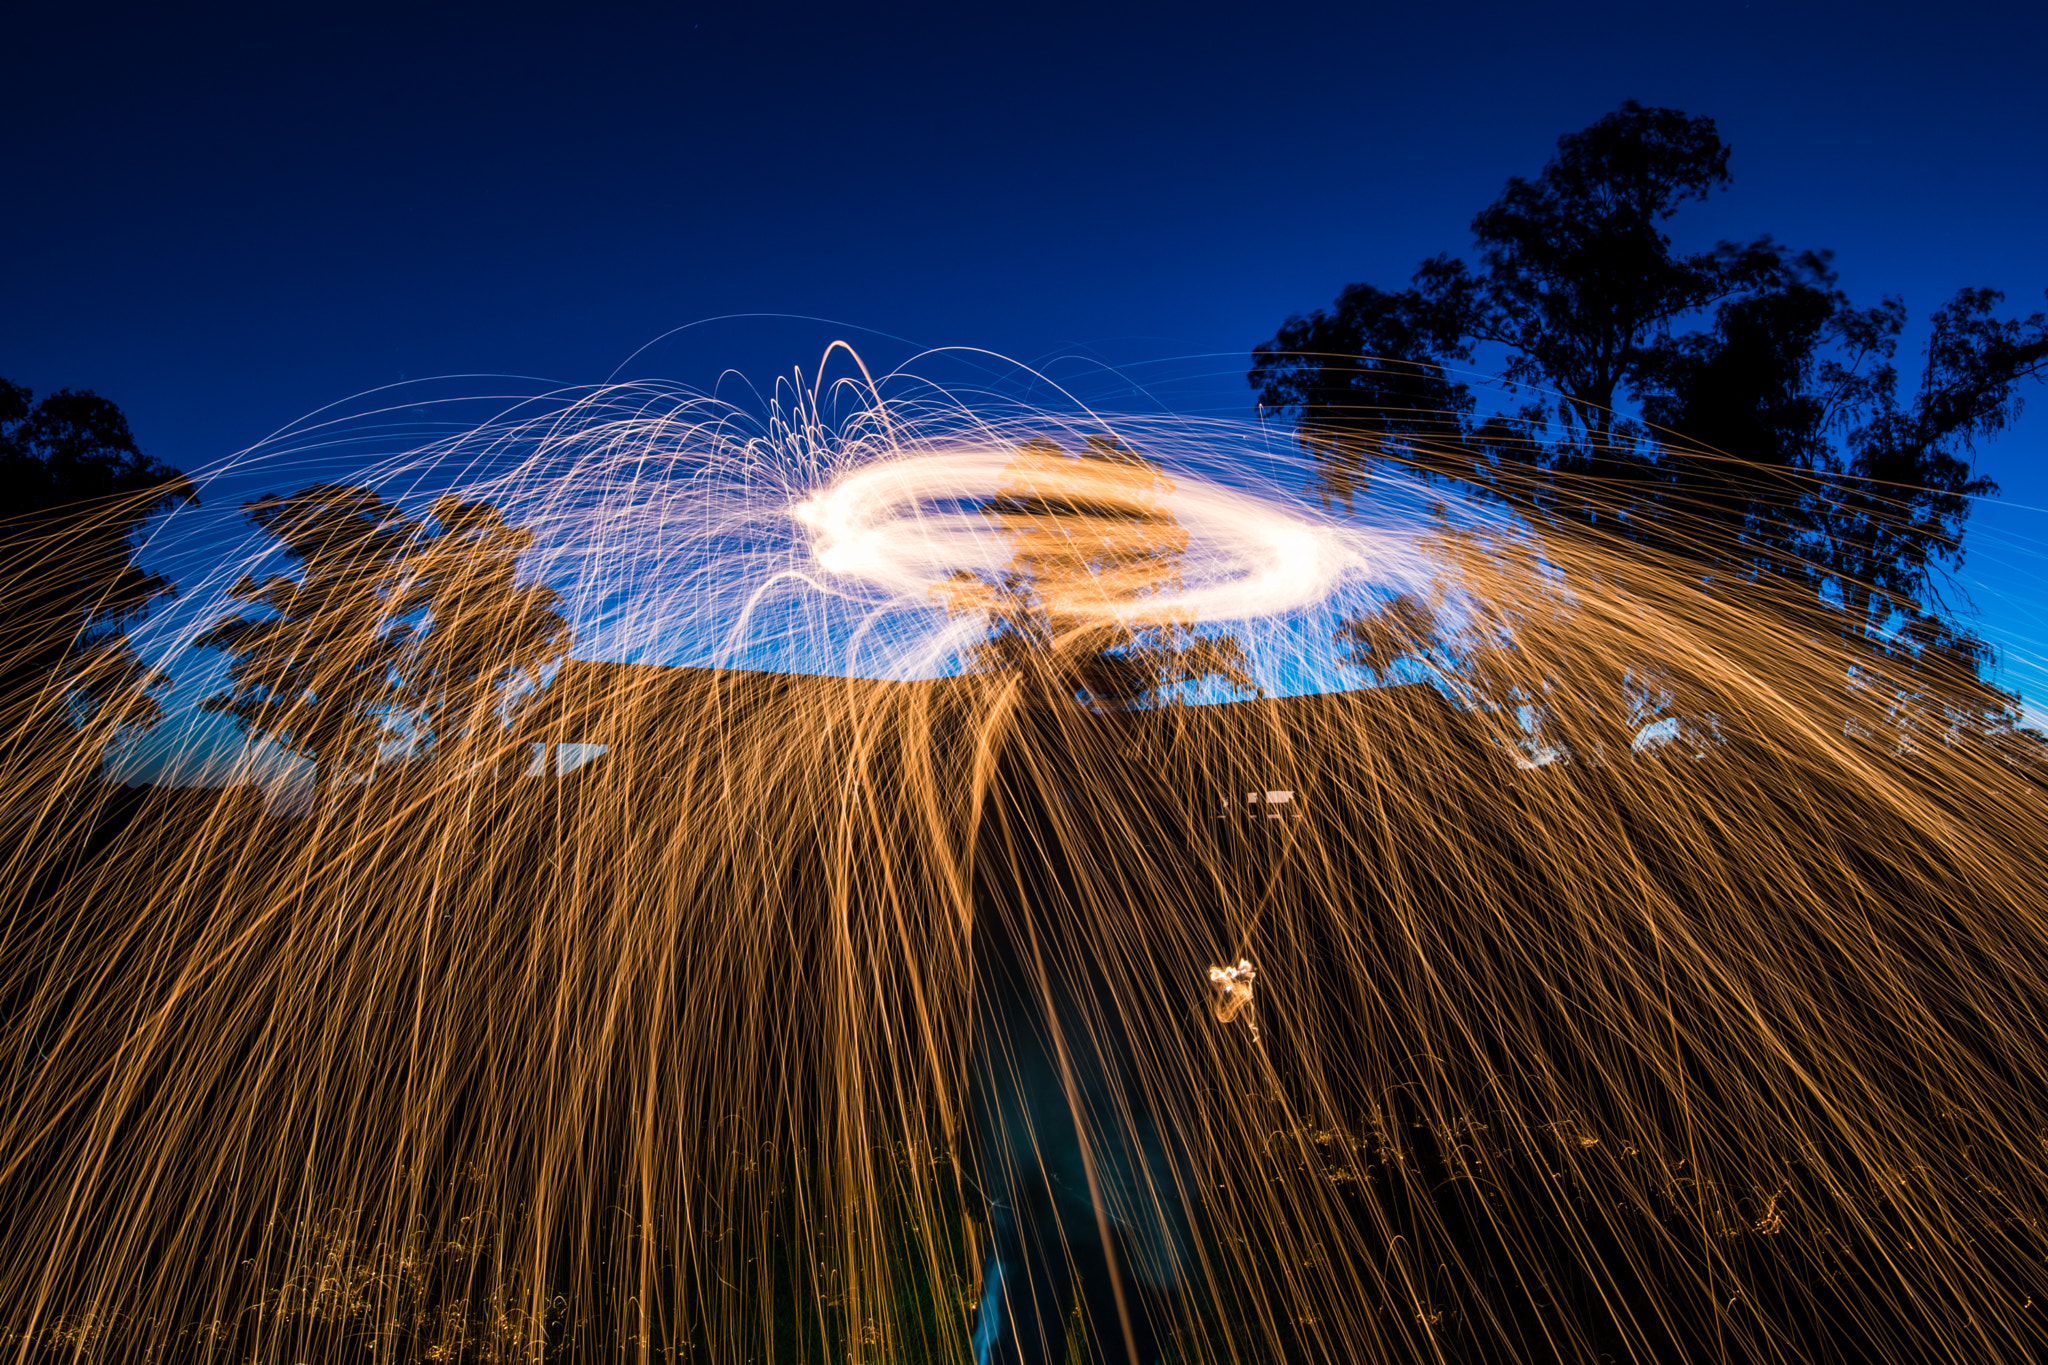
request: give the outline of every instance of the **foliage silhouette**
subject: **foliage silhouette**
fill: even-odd
[[[194,486],[184,475],[141,452],[119,407],[90,391],[62,390],[34,403],[31,391],[0,378],[0,485],[6,496],[0,516],[0,597],[8,606],[0,628],[0,715],[8,719],[0,744],[9,754],[8,767],[25,761],[46,775],[91,776],[106,742],[122,732],[149,728],[161,718],[155,694],[167,680],[139,659],[126,633],[176,590],[168,579],[139,565],[137,537],[147,519],[182,502],[197,502]],[[51,763],[58,752],[76,755],[76,762]]]
[[[2018,417],[2023,384],[2048,376],[2048,315],[2000,319],[1998,292],[1968,288],[1935,312],[1917,391],[1902,398],[1895,356],[1906,312],[1896,298],[1860,309],[1840,290],[1829,252],[1792,252],[1768,238],[1678,253],[1662,225],[1682,207],[1728,185],[1728,152],[1711,119],[1631,103],[1559,141],[1557,154],[1532,181],[1517,177],[1472,222],[1478,266],[1442,254],[1423,263],[1404,291],[1349,285],[1332,309],[1291,318],[1255,352],[1249,378],[1264,408],[1293,423],[1326,499],[1349,503],[1367,487],[1373,462],[1388,457],[1513,508],[1538,528],[1578,526],[1697,561],[1703,579],[1787,580],[1830,611],[1826,628],[1870,650],[1893,716],[1921,728],[2011,731],[2014,699],[1983,680],[1991,652],[1959,619],[1945,576],[1960,565],[1971,500],[1997,491],[1971,464],[1975,449]],[[1517,412],[1476,420],[1473,394],[1447,367],[1474,361],[1488,347],[1504,355],[1503,380],[1531,397]],[[1445,656],[1442,645],[1417,640],[1410,659]],[[1383,661],[1390,645],[1379,626],[1365,626]],[[1438,616],[1406,609],[1385,628]]]
[[[1316,456],[1316,488],[1325,501],[1350,505],[1366,488],[1370,458],[1383,452],[1460,477],[1468,472],[1464,422],[1476,404],[1468,385],[1449,377],[1445,364],[1472,359],[1472,348],[1453,315],[1414,287],[1394,293],[1362,282],[1345,287],[1332,309],[1289,318],[1275,337],[1255,350],[1254,382],[1261,385],[1261,404],[1295,420],[1300,441]]]
[[[253,610],[226,615],[198,641],[231,654],[230,687],[203,702],[206,709],[234,716],[246,730],[313,761],[316,785],[368,772],[382,760],[409,754],[462,764],[488,752],[489,739],[510,733],[512,707],[570,647],[570,633],[553,589],[516,583],[518,556],[533,543],[531,533],[509,525],[490,504],[445,496],[432,507],[433,527],[413,519],[370,489],[320,483],[289,496],[267,496],[247,504],[248,519],[277,540],[300,574],[241,579],[231,594]]]
[[[229,687],[201,703],[207,710],[232,715],[248,731],[313,761],[316,785],[369,770],[394,735],[407,698],[397,673],[404,641],[390,630],[397,563],[418,534],[419,526],[370,489],[319,483],[288,496],[268,495],[244,505],[249,521],[277,540],[301,576],[243,577],[231,590],[233,598],[264,614],[238,613],[221,618],[197,643],[230,654]]]
[[[421,613],[422,619],[406,629],[397,666],[403,688],[419,711],[423,737],[439,762],[458,763],[489,756],[491,741],[508,735],[516,701],[540,685],[543,671],[566,656],[572,639],[557,592],[548,586],[517,584],[518,557],[534,542],[532,532],[509,525],[492,505],[447,495],[431,507],[439,530],[421,535],[399,562],[400,585],[391,607],[398,617]]]

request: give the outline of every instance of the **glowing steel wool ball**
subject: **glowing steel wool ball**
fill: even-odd
[[[1256,1018],[1248,1013],[1253,1002],[1253,992],[1256,970],[1248,960],[1240,959],[1233,967],[1210,967],[1209,978],[1212,994],[1211,1005],[1214,1016],[1221,1023],[1230,1023],[1243,1012],[1255,1042],[1258,1037]]]

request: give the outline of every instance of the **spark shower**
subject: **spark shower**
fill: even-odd
[[[1232,424],[1117,418],[869,382],[785,392],[761,414],[646,385],[617,386],[513,410],[353,475],[406,505],[455,489],[534,533],[523,571],[556,587],[580,641],[460,763],[408,750],[271,815],[250,788],[121,801],[8,718],[0,1347],[11,1360],[944,1360],[1146,1356],[1180,1360],[2034,1360],[2048,1291],[2048,839],[2039,771],[1930,704],[1905,665],[1846,636],[1790,575],[1719,573],[1704,523],[1647,546],[1457,498],[1386,451],[1367,501],[1349,512],[1305,501],[1301,459]],[[1237,643],[1244,677],[1193,676],[1140,706],[1093,704],[975,654],[1000,609],[960,585],[1015,580],[1028,542],[1041,550],[1021,588],[1054,650],[1111,648],[1149,629]],[[237,579],[281,567],[253,540],[221,551],[144,641],[175,672]],[[231,473],[260,491],[289,491],[336,433],[312,429]],[[572,772],[544,760],[552,745],[604,749]]]

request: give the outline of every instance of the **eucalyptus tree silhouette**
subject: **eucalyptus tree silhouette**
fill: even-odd
[[[409,701],[417,710],[424,741],[439,764],[461,766],[490,760],[510,736],[517,707],[541,685],[544,670],[566,656],[572,639],[558,593],[547,585],[517,583],[518,557],[534,543],[532,531],[509,525],[495,506],[450,495],[435,501],[430,512],[437,527],[418,536],[396,564],[400,582],[390,606],[396,617],[418,617],[404,632],[396,669]]]
[[[1727,187],[1729,150],[1709,118],[1630,103],[1558,141],[1558,152],[1534,179],[1515,178],[1472,221],[1477,265],[1443,254],[1423,262],[1404,290],[1351,284],[1331,309],[1291,318],[1254,353],[1249,379],[1264,409],[1292,422],[1326,498],[1349,503],[1368,486],[1373,463],[1390,457],[1548,527],[1583,527],[1697,561],[1701,576],[1796,583],[1830,613],[1828,628],[1868,650],[1892,714],[1920,726],[2010,729],[2013,699],[1984,679],[1991,652],[1965,624],[1948,573],[1961,564],[1971,501],[1997,491],[1974,467],[1974,450],[2018,417],[2024,384],[2048,377],[2048,314],[2001,319],[1997,291],[1967,288],[1935,312],[1916,390],[1902,397],[1895,353],[1906,315],[1896,298],[1859,308],[1840,290],[1829,252],[1791,251],[1767,237],[1683,253],[1663,226],[1683,207]],[[1502,380],[1527,397],[1518,412],[1478,418],[1473,390],[1451,368],[1499,357]]]
[[[447,495],[432,505],[430,523],[416,520],[369,488],[319,483],[292,495],[260,497],[245,507],[251,522],[276,540],[298,573],[242,578],[230,592],[244,607],[221,618],[198,642],[230,655],[228,686],[201,704],[237,719],[245,730],[313,761],[316,785],[367,773],[381,761],[424,758],[461,767],[493,753],[493,741],[508,735],[519,698],[540,684],[543,670],[566,655],[571,635],[552,588],[517,582],[518,558],[532,544],[531,532],[509,525],[490,504]]]
[[[248,520],[277,541],[300,575],[243,576],[230,591],[248,610],[224,616],[197,643],[229,654],[228,686],[201,703],[209,711],[231,715],[248,731],[313,761],[316,787],[348,774],[365,774],[399,732],[409,699],[397,673],[404,642],[391,628],[398,562],[419,532],[418,524],[368,488],[318,483],[289,496],[269,495],[246,504]]]
[[[1524,416],[1558,423],[1560,436],[1542,455],[1562,470],[1609,457],[1616,442],[1616,403],[1662,364],[1662,344],[1672,322],[1724,298],[1769,270],[1775,259],[1770,246],[1678,254],[1662,225],[1687,201],[1700,200],[1728,184],[1728,154],[1711,119],[1628,103],[1583,131],[1560,138],[1558,154],[1533,181],[1517,177],[1471,223],[1481,266],[1442,254],[1421,263],[1409,288],[1394,293],[1363,284],[1346,288],[1335,310],[1290,319],[1273,339],[1256,348],[1250,378],[1263,406],[1291,418],[1324,465],[1324,483],[1340,491],[1355,487],[1387,438],[1419,438],[1423,454],[1439,456],[1447,472],[1472,473],[1472,454],[1441,449],[1460,444],[1473,406],[1468,387],[1445,376],[1444,365],[1473,359],[1475,346],[1494,345],[1506,351],[1505,380],[1546,390]]]
[[[118,733],[151,727],[162,715],[155,694],[167,680],[138,657],[127,632],[176,591],[170,580],[138,563],[138,536],[150,517],[197,497],[190,479],[141,452],[119,407],[91,391],[58,391],[35,403],[30,390],[0,379],[0,602],[0,754],[10,785],[95,775],[104,744]]]

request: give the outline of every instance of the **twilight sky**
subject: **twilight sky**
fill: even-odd
[[[758,377],[813,364],[824,341],[845,334],[886,365],[914,346],[970,345],[1073,374],[1082,356],[1116,365],[1179,411],[1248,415],[1247,352],[1289,313],[1324,304],[1351,279],[1398,285],[1426,254],[1470,249],[1465,225],[1511,175],[1537,172],[1558,138],[1632,98],[1714,116],[1733,150],[1734,189],[1673,220],[1681,245],[1769,232],[1794,245],[1832,248],[1851,296],[1902,295],[1917,322],[1963,284],[2005,289],[2008,313],[2036,311],[2048,282],[2048,21],[2036,3],[1773,3],[1211,5],[411,5],[113,6],[74,1],[14,7],[6,24],[0,136],[11,192],[0,222],[0,374],[37,389],[92,387],[121,404],[150,453],[197,471],[322,405],[401,378],[493,373],[595,382],[671,328],[733,314],[801,314],[829,322],[713,321],[643,351],[619,373],[709,386],[728,365]],[[1978,514],[1967,583],[2040,721],[2048,689],[2048,395],[2037,391],[2020,427],[1981,455],[2007,496]]]

